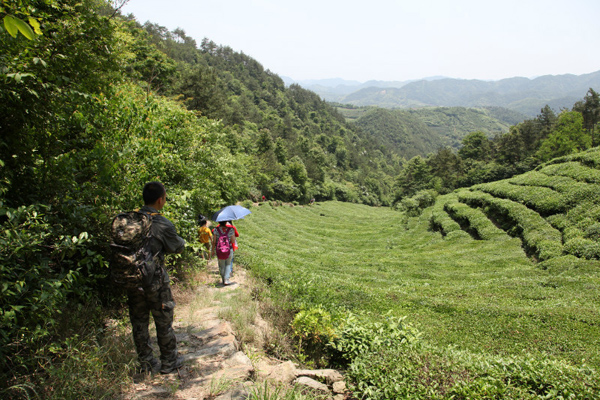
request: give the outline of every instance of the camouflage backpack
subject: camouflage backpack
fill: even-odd
[[[147,290],[151,286],[156,269],[157,263],[150,247],[152,219],[152,214],[136,211],[119,213],[113,220],[111,227],[111,247],[112,251],[111,270],[111,278],[116,285],[125,289],[135,289],[141,287]]]

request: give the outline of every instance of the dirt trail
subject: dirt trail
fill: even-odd
[[[208,276],[205,283],[199,285],[192,294],[186,294],[184,299],[175,294],[177,305],[175,314],[174,329],[177,337],[179,353],[185,357],[184,366],[176,373],[165,375],[153,375],[141,374],[134,376],[134,384],[124,399],[187,399],[191,400],[218,399],[246,399],[254,392],[263,388],[266,382],[290,387],[294,384],[306,385],[312,391],[321,394],[321,398],[344,399],[342,394],[334,396],[331,388],[336,384],[338,393],[344,393],[343,378],[337,371],[330,370],[314,371],[301,371],[290,361],[285,362],[267,357],[259,350],[241,346],[229,320],[236,316],[235,302],[241,298],[248,300],[249,296],[242,296],[250,290],[247,284],[246,271],[235,265],[231,285],[222,286],[216,261],[212,259],[208,264]],[[251,330],[247,334],[261,336],[268,330],[267,323],[260,318],[257,311],[251,317],[252,321],[245,329]]]

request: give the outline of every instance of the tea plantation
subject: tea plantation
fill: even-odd
[[[596,150],[554,160],[526,174],[502,181],[479,185],[440,197],[417,218],[391,209],[336,202],[317,203],[311,206],[272,205],[267,203],[252,208],[252,214],[238,224],[242,236],[239,259],[270,284],[274,293],[280,293],[292,309],[301,310],[319,307],[334,316],[352,313],[361,316],[363,321],[384,321],[383,315],[406,316],[405,322],[420,331],[422,347],[416,354],[400,347],[382,348],[350,365],[350,375],[356,377],[358,392],[369,398],[385,398],[389,396],[413,396],[430,399],[419,391],[433,390],[439,398],[482,396],[488,378],[496,377],[489,398],[542,398],[551,395],[579,398],[594,398],[593,370],[600,367],[600,188],[600,153]],[[436,369],[429,361],[441,368],[439,374],[422,378],[435,383],[437,390],[420,383],[420,389],[400,389],[403,379],[414,385],[414,377],[430,374]],[[427,354],[428,366],[423,368],[423,351]],[[482,387],[481,376],[487,377]]]

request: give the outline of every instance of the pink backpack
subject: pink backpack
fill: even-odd
[[[231,228],[227,228],[224,233],[221,227],[217,227],[219,234],[216,245],[216,254],[218,259],[224,260],[229,258],[231,253],[231,246],[228,234]]]

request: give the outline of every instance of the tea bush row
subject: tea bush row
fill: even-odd
[[[584,166],[577,162],[564,162],[564,163],[544,165],[537,168],[536,171],[538,171],[551,176],[560,176],[569,177],[581,182],[594,183],[600,183],[600,170],[594,169]]]
[[[600,169],[600,148],[596,147],[583,152],[578,153],[556,158],[543,165],[559,164],[571,162],[577,162],[591,168]]]
[[[458,193],[459,201],[474,207],[486,208],[486,213],[488,213],[497,221],[503,224],[503,229],[507,230],[514,235],[521,237],[526,251],[540,260],[544,260],[556,257],[561,255],[563,251],[561,233],[550,225],[542,216],[536,212],[519,203],[506,199],[497,198],[485,192],[464,190]]]
[[[583,201],[594,200],[600,198],[600,185],[583,182],[578,181],[572,178],[561,176],[550,176],[541,172],[536,171],[532,171],[525,174],[514,177],[508,180],[511,184],[527,186],[538,186],[550,188],[558,192],[564,196],[569,208]]]
[[[441,232],[445,236],[453,232],[461,231],[461,226],[453,219],[452,219],[444,209],[445,202],[439,198],[440,200],[435,203],[432,210],[432,214],[430,220],[430,225],[432,230]],[[444,199],[448,198],[444,195]]]
[[[576,237],[567,241],[566,240],[564,247],[565,253],[574,255],[581,258],[590,259],[600,259],[600,243],[596,241],[581,237]]]
[[[552,216],[547,219],[551,225],[562,232],[564,245],[564,252],[579,257],[589,259],[600,259],[600,224],[597,220],[589,218],[576,223],[569,218],[568,214],[558,214]]]
[[[569,206],[565,196],[549,188],[543,187],[523,186],[511,184],[506,180],[494,182],[473,186],[473,190],[479,190],[490,194],[494,196],[510,200],[521,203],[541,214],[548,215],[562,212]]]
[[[459,222],[462,226],[466,226],[468,231],[477,238],[484,240],[506,240],[511,238],[504,231],[496,227],[488,217],[480,210],[469,206],[463,203],[456,201],[450,201],[445,203],[444,210],[455,220]]]

